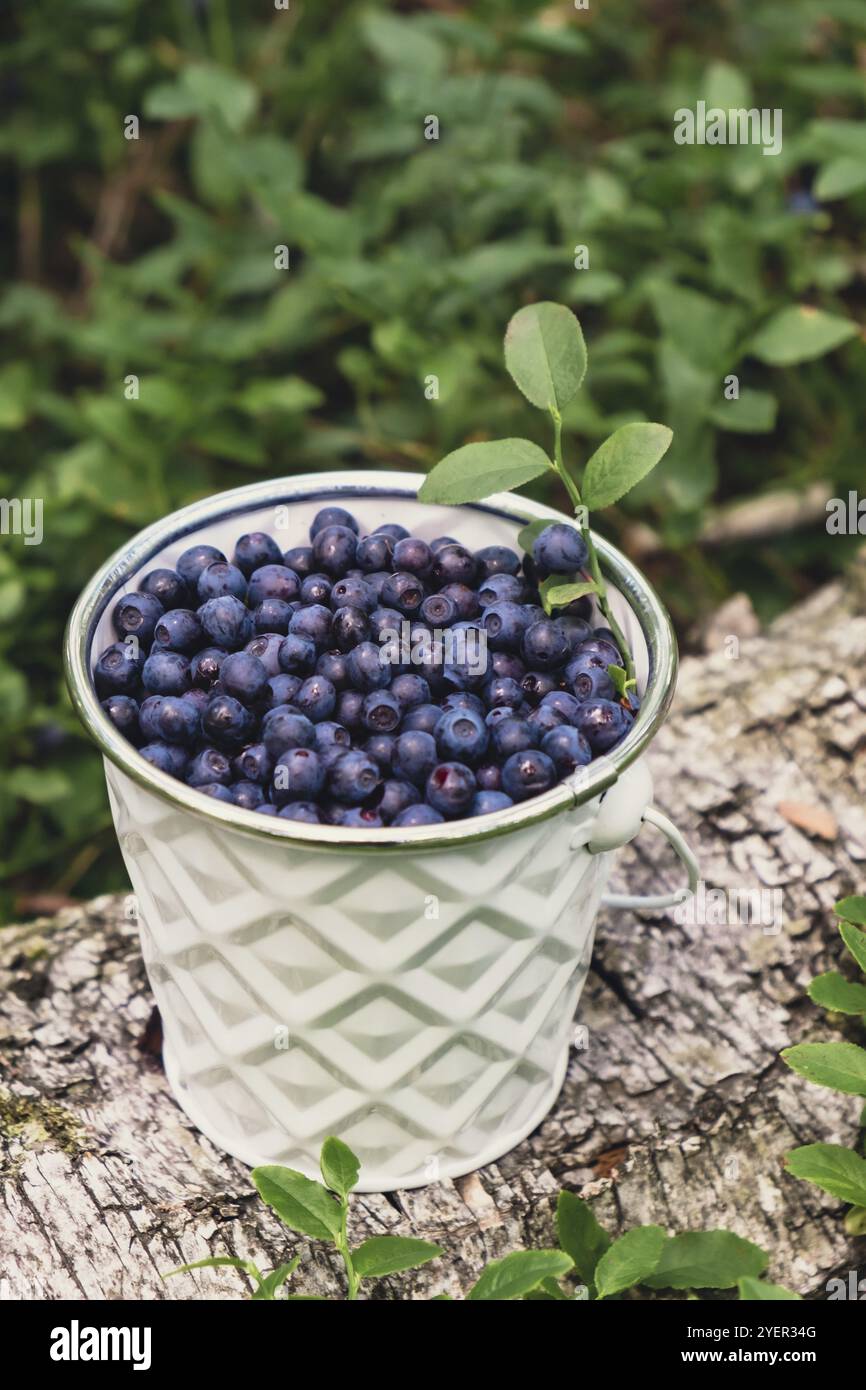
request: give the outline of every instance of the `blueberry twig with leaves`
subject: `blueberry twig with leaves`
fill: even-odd
[[[671,444],[672,431],[664,425],[647,422],[628,423],[612,433],[587,461],[580,484],[564,462],[562,442],[563,410],[581,387],[587,368],[587,351],[579,321],[566,306],[545,302],[524,307],[511,318],[505,337],[505,361],[510,374],[530,403],[550,414],[554,433],[553,459],[531,440],[515,439],[470,443],[450,453],[434,467],[418,494],[425,501],[456,504],[479,500],[495,490],[512,490],[550,470],[556,474],[568,492],[587,550],[587,575],[548,575],[540,589],[546,611],[564,607],[584,594],[594,594],[624,660],[624,670],[610,668],[621,696],[636,683],[632,653],[611,606],[589,524],[589,514],[615,503],[653,469]],[[545,523],[534,523],[521,532],[520,540],[527,548]]]

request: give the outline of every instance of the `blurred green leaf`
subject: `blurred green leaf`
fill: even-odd
[[[834,350],[859,334],[858,326],[849,320],[812,307],[800,305],[783,309],[764,324],[752,340],[750,347],[751,353],[765,363],[778,366],[794,364],[812,360]]]

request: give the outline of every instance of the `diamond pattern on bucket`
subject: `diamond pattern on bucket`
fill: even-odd
[[[106,773],[117,832],[137,898],[144,959],[165,1026],[167,1070],[177,1099],[197,1125],[222,1148],[250,1163],[279,1162],[315,1174],[322,1139],[336,1132],[360,1154],[366,1191],[421,1184],[435,1176],[458,1175],[503,1154],[541,1121],[561,1085],[573,1013],[588,969],[595,919],[611,858],[570,847],[576,829],[592,821],[595,804],[466,848],[384,855],[349,849],[339,852],[259,842],[235,830],[178,812],[107,762]]]

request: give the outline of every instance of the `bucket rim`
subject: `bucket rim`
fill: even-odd
[[[210,798],[149,764],[111,723],[101,706],[90,676],[90,653],[96,626],[118,590],[167,546],[208,525],[271,505],[370,497],[406,498],[415,501],[426,474],[380,470],[339,470],[286,476],[245,485],[199,499],[142,529],[108,558],[84,587],[69,616],[64,641],[64,671],[72,703],[84,728],[107,759],[133,781],[166,802],[210,824],[272,843],[310,850],[361,850],[372,854],[397,850],[451,849],[512,833],[584,804],[601,795],[643,753],[664,720],[673,698],[678,661],[676,639],[668,612],[642,572],[612,543],[592,532],[602,571],[632,609],[643,633],[649,653],[649,679],[638,716],[622,743],[549,791],[509,808],[483,816],[428,826],[369,829],[314,825],[263,815]],[[479,501],[458,505],[524,524],[538,520],[574,524],[569,515],[516,493],[495,493]]]

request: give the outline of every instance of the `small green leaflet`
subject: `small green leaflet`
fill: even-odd
[[[866,927],[866,897],[860,896],[850,896],[838,901],[835,905],[834,910],[838,916],[842,917],[845,921]]]
[[[833,350],[858,335],[858,325],[850,320],[807,305],[791,305],[772,316],[762,327],[753,339],[749,351],[759,360],[771,366],[793,365],[817,358]]]
[[[840,1013],[858,1015],[866,1013],[866,986],[850,982],[837,972],[831,971],[814,978],[808,988],[809,997],[816,1003],[829,1010]]]
[[[517,1251],[489,1263],[476,1283],[469,1292],[468,1299],[474,1301],[505,1300],[519,1299],[537,1287],[546,1278],[559,1278],[572,1268],[572,1261],[568,1254],[557,1250],[538,1250],[534,1251]]]
[[[561,1191],[557,1200],[556,1222],[559,1244],[573,1260],[576,1271],[585,1284],[593,1283],[598,1262],[611,1245],[610,1237],[599,1224],[590,1205],[571,1192]]]
[[[629,679],[624,668],[618,665],[611,664],[606,668],[614,686],[617,694],[621,698],[627,698],[631,688],[636,688],[637,683],[635,679]]]
[[[387,1235],[368,1238],[351,1254],[356,1274],[364,1278],[380,1277],[419,1266],[443,1253],[439,1246],[421,1239]]]
[[[556,608],[564,607],[573,601],[587,594],[595,594],[599,592],[597,584],[591,580],[572,581],[565,575],[552,575],[541,584],[539,590],[544,609],[549,614]]]
[[[544,520],[535,520],[523,527],[517,537],[518,544],[525,553],[531,554],[534,546],[534,542],[544,529],[552,523]]]
[[[448,454],[437,464],[425,480],[418,494],[420,501],[453,505],[480,500],[495,492],[512,490],[554,467],[540,446],[526,439],[505,439],[467,444]]]
[[[636,422],[621,426],[604,441],[590,458],[585,469],[581,492],[582,500],[590,511],[603,509],[617,501],[647,475],[661,459],[669,447],[673,437],[672,431],[666,425],[644,422]]]
[[[786,1155],[786,1166],[795,1177],[809,1181],[835,1197],[859,1207],[866,1207],[866,1160],[850,1149],[837,1145],[818,1143],[797,1148]]]
[[[341,1225],[341,1207],[322,1185],[307,1178],[299,1172],[277,1165],[268,1165],[254,1168],[252,1175],[256,1187],[264,1202],[273,1208],[282,1221],[292,1229],[302,1234],[329,1241],[339,1234]]]
[[[769,1256],[756,1245],[727,1230],[712,1230],[704,1232],[686,1232],[666,1240],[654,1272],[643,1281],[652,1288],[731,1288],[740,1277],[748,1275],[756,1277],[763,1273],[769,1262]]]
[[[840,926],[840,933],[846,946],[862,970],[866,974],[866,933],[848,922],[842,922]]]
[[[579,390],[587,368],[587,352],[579,322],[573,312],[565,306],[548,301],[523,307],[510,319],[505,336],[505,360],[507,369],[523,394],[536,407],[560,412]]]
[[[802,1301],[799,1295],[781,1286],[769,1283],[751,1276],[744,1276],[738,1279],[737,1284],[739,1295],[741,1301]]]
[[[666,1233],[661,1227],[651,1225],[633,1229],[616,1240],[600,1259],[595,1271],[595,1282],[599,1298],[610,1297],[635,1285],[644,1283],[656,1268],[667,1238]]]
[[[180,1266],[167,1272],[160,1277],[166,1278],[199,1269],[209,1268],[232,1267],[241,1270],[257,1280],[262,1278],[254,1263],[239,1257],[217,1256],[206,1258]]]
[[[326,1186],[343,1198],[356,1186],[359,1177],[360,1167],[358,1159],[345,1143],[334,1136],[329,1136],[323,1143],[320,1158],[320,1167]]]
[[[300,1263],[300,1257],[296,1255],[291,1262],[280,1266],[267,1275],[263,1277],[258,1288],[252,1295],[252,1301],[274,1301],[276,1292],[290,1277]]]
[[[844,1093],[866,1096],[866,1049],[847,1042],[800,1044],[782,1051],[781,1057],[793,1070],[815,1084],[835,1089]]]

